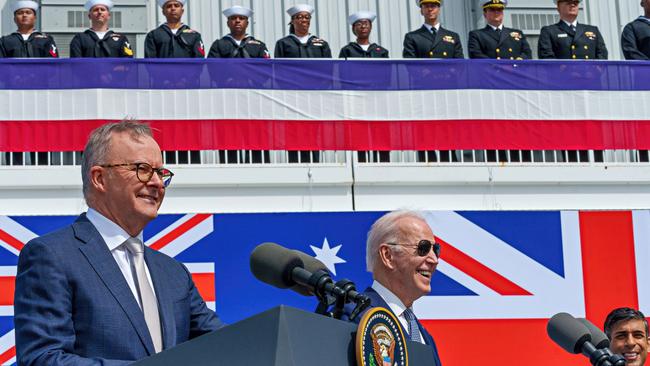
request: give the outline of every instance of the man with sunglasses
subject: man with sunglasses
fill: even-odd
[[[174,173],[162,166],[161,151],[147,125],[132,120],[103,125],[92,132],[83,153],[82,170],[83,194],[90,209],[69,226],[32,240],[24,247],[19,257],[15,291],[15,314],[17,362],[21,365],[123,365],[144,358],[221,327],[222,323],[212,310],[208,309],[197,290],[187,269],[173,258],[149,248],[143,242],[143,229],[157,214]]]
[[[384,307],[396,316],[407,339],[428,345],[433,353],[433,357],[437,366],[441,365],[436,345],[433,338],[417,319],[412,308],[414,301],[431,292],[431,277],[437,266],[440,253],[440,248],[425,218],[416,211],[395,211],[384,215],[373,224],[368,234],[366,246],[366,269],[373,274],[373,284],[363,292],[371,299],[371,307]],[[351,320],[357,322],[362,318],[362,314]]]
[[[561,20],[557,23],[546,26],[541,29],[538,45],[538,55],[540,59],[608,59],[608,53],[604,40],[598,28],[598,27],[577,22],[581,0],[554,0]]]

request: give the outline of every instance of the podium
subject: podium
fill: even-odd
[[[222,366],[244,365],[267,366],[356,366],[355,345],[356,325],[286,306],[279,306],[231,325],[178,345],[134,364],[138,366],[176,366],[181,365],[204,366]],[[409,365],[434,365],[433,354],[428,346],[408,341]]]

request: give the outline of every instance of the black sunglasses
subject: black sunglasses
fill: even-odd
[[[418,256],[424,257],[428,255],[432,248],[437,258],[440,258],[440,254],[441,250],[440,243],[432,242],[426,239],[422,239],[416,244],[389,243],[385,243],[391,245],[396,245],[408,247],[416,247]]]

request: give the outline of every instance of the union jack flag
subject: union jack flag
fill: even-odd
[[[566,311],[576,316],[585,316],[596,324],[602,324],[606,314],[616,306],[633,306],[650,313],[650,268],[646,265],[650,256],[650,211],[625,211],[461,212],[432,211],[424,213],[442,247],[440,264],[432,279],[432,292],[415,303],[415,311],[437,341],[444,365],[483,365],[485,355],[500,352],[500,364],[541,366],[550,364],[585,365],[589,362],[581,356],[568,354],[551,342],[546,335],[546,322],[555,312]],[[325,263],[336,277],[353,279],[362,289],[373,281],[365,269],[365,241],[367,229],[383,212],[348,212],[342,213],[206,214],[161,215],[144,230],[147,245],[174,257],[188,266],[202,295],[228,324],[281,304],[312,310],[316,305],[313,298],[302,297],[290,291],[280,290],[259,282],[250,274],[248,261],[251,250],[260,243],[271,241],[312,254]],[[0,323],[0,364],[12,364],[15,360],[14,334],[12,318],[13,285],[17,255],[25,242],[36,236],[70,223],[75,217],[48,216],[20,217],[0,217]],[[523,350],[535,350],[534,357]]]

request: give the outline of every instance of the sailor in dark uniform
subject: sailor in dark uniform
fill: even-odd
[[[371,43],[369,40],[370,34],[372,30],[372,22],[376,19],[376,15],[374,12],[366,11],[360,11],[349,16],[348,22],[352,27],[353,34],[357,37],[356,42],[351,42],[340,50],[339,58],[388,58],[389,54],[388,50],[375,43]]]
[[[274,57],[279,58],[330,58],[332,57],[329,45],[326,41],[316,36],[309,33],[309,29],[314,9],[311,5],[299,4],[288,9],[287,12],[291,17],[291,19],[289,35],[281,39],[276,42]]]
[[[626,59],[631,60],[646,60],[650,59],[650,0],[641,0],[641,5],[644,9],[644,16],[641,16],[624,27],[622,34],[621,41],[623,53]]]
[[[210,58],[269,58],[270,55],[265,44],[246,33],[250,18],[254,14],[251,9],[240,6],[234,6],[223,11],[227,19],[227,24],[231,32],[222,38],[215,41],[211,47],[208,56]]]
[[[91,22],[91,27],[82,33],[79,33],[74,36],[70,44],[70,57],[124,57],[133,58],[133,51],[126,36],[125,35],[116,33],[108,29],[108,25],[111,17],[111,10],[114,3],[110,0],[88,0],[85,5],[85,8],[88,12],[88,17]]]
[[[58,50],[52,37],[44,33],[35,30],[36,16],[39,4],[34,1],[14,1],[11,5],[11,10],[14,15],[14,21],[17,26],[17,31],[0,38],[0,57],[19,57],[23,58],[30,57],[59,57]]]
[[[424,18],[424,23],[422,27],[405,35],[403,53],[403,57],[408,58],[464,58],[461,41],[458,34],[441,27],[438,19],[442,2],[442,0],[415,0],[419,7]]]
[[[507,4],[507,0],[479,0],[483,10],[483,14],[487,24],[484,28],[471,31],[469,35],[468,48],[469,58],[509,59],[513,60],[532,59],[532,51],[530,46],[521,30],[509,28],[503,26],[504,11]]]
[[[578,23],[577,20],[581,0],[553,0],[556,4],[560,19],[558,23],[546,26],[541,29],[538,47],[538,55],[540,59],[608,59],[608,53],[602,36],[599,30],[596,26]]]
[[[181,19],[184,12],[184,6],[187,0],[158,0],[158,4],[162,9],[163,14],[166,18],[166,22],[157,28],[149,32],[145,39],[145,58],[205,58],[205,50],[200,33],[192,29],[188,26],[182,23]]]

